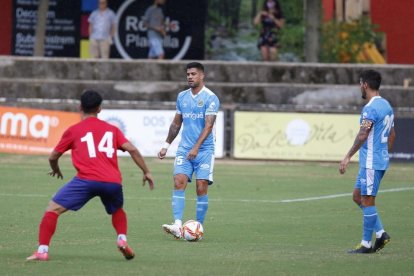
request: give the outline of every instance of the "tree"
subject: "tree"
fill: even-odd
[[[209,0],[208,2],[209,24],[221,26],[225,27],[227,31],[231,33],[237,30],[240,19],[239,16],[240,12],[240,8],[242,0],[225,0],[227,1],[219,0]]]
[[[304,45],[305,61],[308,62],[319,62],[319,57],[321,25],[321,0],[305,0],[304,3],[305,33],[305,41]]]
[[[48,12],[49,0],[39,0],[39,5],[37,13],[37,21],[35,35],[34,56],[44,56],[44,52],[45,38],[46,28],[47,16]]]

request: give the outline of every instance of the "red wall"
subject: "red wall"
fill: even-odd
[[[323,21],[326,22],[327,22],[333,19],[334,17],[334,13],[335,5],[334,0],[322,0],[323,14]]]
[[[392,64],[414,64],[414,51],[412,48],[414,44],[414,0],[370,0],[371,18],[373,23],[379,26],[380,31],[384,32],[386,36],[387,58],[387,63]],[[334,11],[335,7],[334,0],[321,0],[324,11],[324,22],[334,18]]]
[[[11,43],[12,36],[11,38],[12,30],[12,0],[3,0],[1,1],[0,14],[0,55],[9,55],[11,54],[11,50],[12,42]]]
[[[386,34],[387,54],[387,63],[408,64],[414,64],[414,51],[413,47],[414,43],[414,2],[411,0],[371,0],[371,17],[373,23],[379,25],[380,30]]]

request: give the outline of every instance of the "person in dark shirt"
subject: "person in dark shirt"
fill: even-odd
[[[264,2],[263,9],[255,16],[254,21],[255,26],[261,24],[260,34],[258,42],[258,48],[260,49],[263,62],[264,61],[276,61],[277,57],[278,39],[277,34],[280,29],[284,26],[285,21],[284,16],[279,3],[277,0],[268,0]]]

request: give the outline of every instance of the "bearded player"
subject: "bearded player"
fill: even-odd
[[[375,205],[375,201],[381,180],[389,166],[389,152],[392,148],[395,139],[394,120],[393,110],[388,101],[379,95],[379,89],[381,82],[381,75],[377,72],[373,70],[366,70],[361,73],[360,78],[360,83],[362,98],[367,102],[362,111],[360,121],[360,129],[352,147],[340,164],[339,170],[341,174],[344,174],[352,156],[359,150],[359,173],[357,177],[353,194],[353,200],[363,210],[363,233],[361,243],[353,250],[348,253],[370,253],[377,252],[383,248],[390,240],[390,236],[385,231]],[[375,229],[376,239],[374,246],[371,241]]]
[[[213,183],[214,154],[215,144],[215,139],[212,131],[214,126],[220,103],[218,97],[209,89],[204,84],[204,67],[201,63],[195,62],[190,62],[186,67],[187,81],[190,89],[180,92],[177,98],[176,108],[177,108],[175,116],[170,126],[168,135],[164,144],[158,154],[159,159],[163,159],[166,155],[169,146],[177,136],[182,126],[183,128],[181,140],[176,155],[174,166],[174,187],[172,195],[172,207],[174,220],[174,224],[166,224],[162,225],[163,230],[178,239],[182,238],[182,221],[185,204],[185,192],[188,182],[191,182],[193,173],[196,175],[196,192],[197,196],[196,209],[196,219],[203,225],[208,208],[208,186]]]

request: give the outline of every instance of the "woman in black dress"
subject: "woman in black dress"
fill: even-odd
[[[256,16],[254,19],[254,24],[257,25],[261,24],[260,34],[258,42],[258,48],[260,49],[263,62],[264,61],[275,61],[277,57],[278,39],[277,35],[278,31],[282,28],[285,22],[284,16],[281,9],[279,2],[276,0],[266,0],[264,3],[263,8]]]

